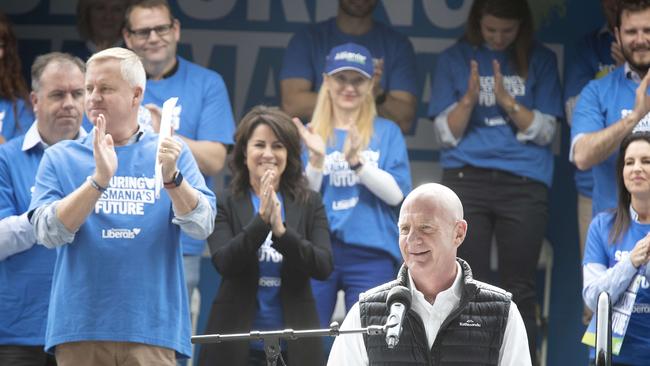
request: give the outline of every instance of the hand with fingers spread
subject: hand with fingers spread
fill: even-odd
[[[494,92],[496,101],[498,105],[505,109],[509,109],[514,103],[515,105],[515,100],[510,94],[505,87],[504,82],[503,76],[501,71],[500,64],[497,60],[493,60],[494,86]]]
[[[611,56],[614,61],[616,66],[619,66],[625,63],[625,58],[623,54],[620,46],[618,42],[615,41],[611,43],[610,52]]]
[[[298,129],[301,139],[309,151],[309,159],[312,166],[319,169],[323,166],[326,148],[325,143],[321,136],[314,132],[310,126],[304,126],[299,118],[294,117],[292,121]]]
[[[634,248],[630,253],[630,259],[635,268],[639,268],[642,265],[647,264],[650,259],[650,233],[636,243]]]
[[[270,169],[265,172],[260,181],[259,190],[260,199],[260,203],[258,212],[264,222],[268,224],[272,224],[272,221],[271,221],[274,210],[274,195],[275,197],[274,183],[276,178],[276,174],[275,170]]]
[[[354,125],[349,129],[344,146],[344,155],[347,162],[351,166],[358,164],[360,160],[361,141],[361,137],[356,126]]]
[[[650,83],[650,72],[647,72],[637,88],[635,94],[635,103],[633,111],[631,113],[634,121],[640,122],[650,111],[650,96],[647,95],[648,91],[648,87]]]
[[[159,161],[162,165],[162,172],[163,182],[170,182],[174,180],[174,176],[177,170],[177,161],[182,149],[182,144],[172,136],[173,137],[166,137],[160,144],[159,152],[158,153]]]
[[[96,119],[96,125],[93,143],[93,152],[96,166],[93,178],[95,182],[103,187],[107,187],[111,178],[112,178],[116,171],[118,166],[117,156],[114,147],[114,143],[111,135],[106,133],[106,117],[102,114],[99,115]]]

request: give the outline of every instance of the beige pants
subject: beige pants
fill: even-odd
[[[55,355],[58,366],[140,366],[159,365],[176,366],[175,350],[138,343],[128,342],[96,341],[84,341],[82,342],[73,342],[57,345],[55,349]]]
[[[578,226],[579,230],[580,250],[580,256],[581,262],[584,255],[584,251],[588,228],[592,218],[592,199],[588,197],[578,194],[577,204]]]

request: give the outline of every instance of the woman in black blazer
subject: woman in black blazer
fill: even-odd
[[[319,323],[309,278],[324,280],[332,272],[333,263],[329,237],[328,223],[320,195],[309,189],[302,173],[300,136],[289,117],[278,109],[259,106],[252,109],[240,122],[235,135],[235,143],[230,163],[233,178],[228,191],[218,197],[215,230],[208,240],[213,264],[223,278],[217,295],[213,303],[206,331],[207,334],[245,333],[252,330],[303,329],[319,328]],[[200,365],[266,365],[261,342],[240,341],[201,345]],[[319,365],[323,363],[322,341],[317,338],[303,338],[281,343],[282,357],[292,365]]]

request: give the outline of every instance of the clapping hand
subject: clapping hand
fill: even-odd
[[[322,169],[325,155],[325,143],[322,137],[312,130],[311,126],[304,126],[299,118],[294,117],[292,120],[294,124],[298,129],[301,138],[309,151],[309,158],[311,165],[318,169]]]
[[[471,60],[470,65],[470,72],[468,80],[468,88],[466,93],[461,100],[461,103],[469,107],[473,107],[477,103],[479,99],[480,89],[480,80],[478,68],[478,64],[475,60]]]
[[[650,72],[647,72],[639,85],[636,90],[635,104],[632,112],[632,116],[637,123],[641,121],[650,111],[650,98],[647,94],[648,90],[648,86],[650,82]]]
[[[350,166],[358,164],[360,159],[359,155],[361,148],[361,144],[362,140],[357,128],[356,125],[352,125],[349,130],[344,145],[344,155],[346,160]]]
[[[274,188],[277,177],[277,172],[273,169],[268,169],[261,178],[260,187],[260,203],[258,213],[264,222],[271,225],[273,235],[277,236],[281,236],[285,233],[285,228],[283,223],[281,205]]]
[[[106,133],[106,120],[104,114],[99,114],[96,120],[96,125],[93,143],[93,151],[96,167],[94,177],[95,182],[103,187],[107,187],[111,178],[112,178],[116,171],[118,166],[117,156],[115,151],[113,139],[111,135]]]
[[[497,60],[493,60],[494,86],[494,91],[495,97],[497,104],[503,108],[507,109],[515,103],[514,99],[505,88],[503,77],[500,66],[500,64]]]
[[[638,241],[633,249],[630,253],[630,259],[635,268],[639,268],[642,265],[647,264],[650,258],[650,233],[643,238]]]

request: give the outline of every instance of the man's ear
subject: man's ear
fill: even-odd
[[[143,98],[143,89],[140,87],[138,86],[134,88],[133,105],[138,105],[142,102]]]
[[[34,114],[36,114],[37,110],[38,97],[36,92],[35,91],[31,91],[33,92],[30,92],[30,99],[33,109]]]
[[[454,229],[454,243],[456,247],[460,246],[464,240],[466,236],[468,227],[466,221],[464,220],[457,220]]]

